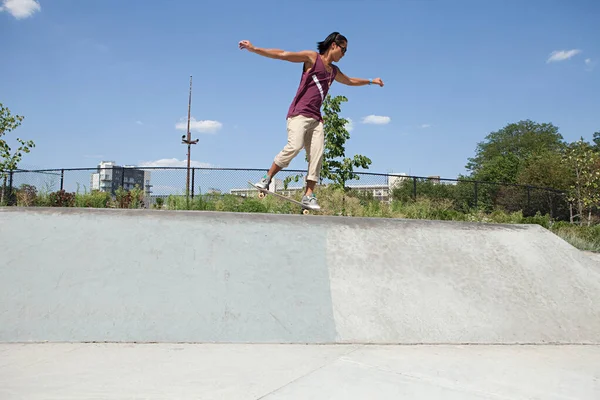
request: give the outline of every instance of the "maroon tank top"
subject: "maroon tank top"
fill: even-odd
[[[286,118],[288,118],[299,115],[310,117],[322,122],[321,107],[331,85],[338,71],[336,66],[332,65],[332,71],[328,72],[319,54],[317,54],[316,62],[307,72],[302,71],[301,80],[297,92],[289,108]]]

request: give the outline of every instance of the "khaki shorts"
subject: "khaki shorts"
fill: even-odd
[[[323,123],[315,119],[299,115],[287,119],[288,142],[274,160],[275,164],[282,168],[286,168],[294,158],[298,155],[302,148],[306,148],[306,153],[308,161],[308,169],[307,180],[315,181],[319,180],[324,149],[324,130]]]

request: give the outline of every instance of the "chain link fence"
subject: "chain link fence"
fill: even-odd
[[[0,184],[1,190],[0,204],[22,206],[57,206],[192,209],[210,209],[228,211],[271,211],[252,202],[259,192],[248,182],[257,182],[265,173],[264,169],[160,167],[111,167],[105,168],[50,169],[42,170],[19,170],[7,173]],[[500,210],[507,212],[522,212],[524,216],[547,215],[556,220],[569,220],[570,214],[569,204],[563,192],[550,188],[442,178],[358,172],[356,178],[345,181],[346,190],[335,190],[331,188],[333,181],[324,178],[317,189],[318,198],[327,197],[330,207],[339,208],[338,214],[358,214],[347,211],[353,204],[357,207],[380,207],[382,203],[391,206],[419,201],[435,202],[436,206],[459,212],[468,212],[474,210],[489,212]],[[279,172],[271,185],[270,190],[299,200],[304,192],[305,170],[284,170]],[[291,208],[287,207],[274,212],[289,212]]]

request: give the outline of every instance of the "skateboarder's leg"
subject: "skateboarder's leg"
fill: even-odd
[[[275,174],[288,166],[293,159],[297,156],[304,146],[305,132],[316,120],[302,116],[295,116],[287,120],[287,143],[284,147],[275,157],[271,167],[267,173],[256,185],[263,188],[267,188]]]
[[[306,132],[305,142],[308,162],[307,185],[305,195],[302,201],[312,208],[319,208],[314,193],[314,189],[319,179],[323,161],[324,145],[324,130],[323,123],[319,122],[314,128]]]
[[[308,163],[307,184],[307,188],[306,195],[308,196],[312,195],[315,186],[320,177],[320,173],[322,168],[324,148],[324,130],[323,123],[319,123],[311,130],[306,132],[306,139],[305,139]]]
[[[277,173],[283,169],[282,167],[273,162],[272,165],[267,173],[267,175],[271,178],[277,174]]]

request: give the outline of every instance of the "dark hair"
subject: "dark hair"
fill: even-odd
[[[344,42],[348,42],[347,41],[346,37],[342,35],[338,32],[333,32],[324,40],[320,42],[317,43],[317,48],[320,54],[324,54],[334,42],[339,45]]]

